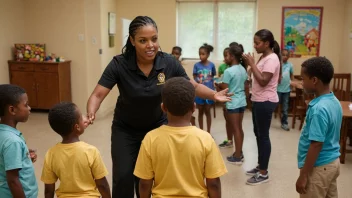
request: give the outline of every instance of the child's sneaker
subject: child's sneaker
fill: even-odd
[[[254,168],[248,171],[246,171],[246,175],[253,176],[254,176],[259,172],[259,168],[257,167],[255,168]]]
[[[242,156],[239,158],[236,157],[232,155],[232,156],[227,157],[227,161],[232,164],[241,165],[243,163],[244,159],[244,157]]]
[[[257,172],[256,175],[252,176],[251,178],[247,180],[246,184],[251,185],[257,185],[268,182],[269,181],[269,177],[268,173],[264,175],[259,172]]]
[[[282,124],[281,127],[283,129],[286,131],[290,131],[290,129],[288,125],[286,124]]]
[[[235,155],[235,151],[232,155],[228,156],[227,155],[227,159],[231,158]],[[243,151],[241,154],[241,159],[245,158],[244,157]]]
[[[219,147],[222,148],[232,148],[233,146],[232,141],[225,140],[223,143],[219,144]]]

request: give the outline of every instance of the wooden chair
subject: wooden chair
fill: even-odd
[[[305,94],[303,90],[304,89],[296,89],[296,100],[294,101],[293,108],[294,106],[293,113],[293,117],[292,128],[294,129],[297,116],[300,120],[300,123],[299,130],[301,130],[303,126],[303,122],[304,124],[307,108],[307,106],[310,100],[312,100],[315,96],[311,94]]]
[[[351,74],[349,73],[335,73],[332,80],[333,81],[332,86],[332,90],[335,96],[341,101],[351,101]],[[347,127],[348,127],[349,145],[352,146],[352,123],[350,120],[350,122]]]
[[[333,92],[337,98],[341,101],[350,101],[351,93],[351,74],[349,73],[341,73],[339,74],[334,74],[333,78],[332,89]]]
[[[348,127],[348,132],[349,142],[349,146],[352,146],[352,122],[351,119]]]
[[[296,89],[296,97],[294,101],[293,108],[292,128],[293,130],[295,127],[296,120],[297,116],[300,120],[301,121],[299,129],[300,129],[300,131],[303,126],[304,118],[306,114],[306,107],[303,90],[301,89]]]

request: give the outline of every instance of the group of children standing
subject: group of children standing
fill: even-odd
[[[168,124],[149,132],[143,140],[133,174],[140,178],[139,189],[141,198],[148,198],[152,195],[156,197],[221,197],[221,186],[220,177],[227,172],[220,152],[210,134],[188,124],[195,109],[194,100],[200,108],[212,102],[195,97],[195,88],[187,79],[179,77],[167,80],[162,91],[162,110],[167,114]],[[290,67],[285,67],[287,61],[286,52],[282,52],[284,65],[281,71],[281,59],[280,50],[271,32],[267,30],[259,30],[254,37],[254,47],[258,53],[262,55],[256,65],[253,55],[245,54],[243,47],[237,43],[232,43],[225,51],[225,63],[230,66],[225,70],[221,81],[216,85],[221,89],[228,89],[233,94],[230,102],[226,103],[225,117],[228,124],[228,128],[233,134],[236,148],[235,153],[226,160],[240,165],[244,159],[242,150],[243,138],[242,119],[246,105],[245,84],[249,80],[252,85],[252,117],[258,149],[258,166],[246,172],[250,177],[246,183],[250,185],[256,185],[269,181],[268,167],[271,150],[269,132],[272,114],[279,101],[277,87],[280,81],[287,81],[283,75],[292,74]],[[305,91],[313,94],[317,97],[309,103],[305,125],[302,130],[298,148],[298,166],[301,172],[296,184],[296,190],[303,197],[337,197],[337,185],[336,180],[340,173],[339,162],[339,140],[342,115],[342,109],[339,102],[330,90],[329,85],[334,72],[331,62],[322,56],[306,60],[302,65],[301,74]],[[107,171],[98,150],[93,146],[80,141],[79,137],[90,123],[74,103],[61,103],[54,106],[49,112],[48,120],[52,129],[62,137],[62,141],[50,149],[45,157],[41,180],[45,183],[45,198],[54,197],[56,180],[60,179],[60,186],[56,191],[57,197],[111,197],[109,185],[106,179]],[[28,149],[24,137],[16,128],[18,122],[26,122],[30,114],[27,93],[16,85],[0,85],[0,198],[36,198],[39,194],[33,166],[37,156],[33,150]],[[194,79],[200,83],[213,83],[211,79],[216,75],[215,66],[208,59],[212,47],[204,44],[199,51],[201,61],[194,66]],[[283,87],[278,93],[287,93],[287,88]]]
[[[226,122],[227,140],[220,144],[220,148],[233,147],[232,139],[234,139],[236,149],[233,155],[227,157],[228,162],[241,165],[244,160],[242,149],[244,135],[242,127],[243,114],[246,107],[245,83],[251,83],[252,89],[251,99],[252,105],[252,120],[258,148],[258,166],[246,172],[246,174],[253,176],[246,181],[248,185],[257,185],[269,181],[268,167],[271,151],[271,144],[269,134],[272,116],[279,103],[282,107],[281,128],[289,132],[288,120],[288,111],[291,82],[293,78],[293,66],[289,61],[289,51],[285,49],[280,52],[280,48],[273,35],[269,30],[258,30],[254,37],[254,47],[258,54],[263,54],[255,64],[253,55],[245,54],[242,45],[234,42],[224,50],[224,64],[219,66],[219,82],[208,83],[216,76],[215,65],[208,60],[209,55],[213,48],[205,44],[199,48],[200,62],[195,64],[193,72],[195,80],[211,88],[220,90],[228,88],[229,92],[233,94],[232,101],[226,103],[224,107],[224,115]],[[306,118],[299,143],[298,166],[301,170],[296,186],[296,190],[303,197],[337,197],[336,179],[339,174],[339,137],[342,117],[341,106],[335,96],[330,91],[329,86],[333,73],[333,67],[330,61],[322,57],[306,60],[302,65],[301,75],[303,79],[304,90],[315,94],[316,98],[309,104]],[[203,105],[211,105],[212,101],[195,99],[197,107],[201,109],[199,113],[199,124],[202,129]],[[208,124],[208,132],[210,132],[210,112],[206,112]],[[328,176],[317,176],[327,170],[333,171]],[[312,180],[313,177],[319,177],[320,182]],[[331,109],[336,108],[336,113]],[[318,126],[321,121],[323,126]],[[325,103],[327,99],[331,100]],[[322,181],[324,185],[320,185]]]

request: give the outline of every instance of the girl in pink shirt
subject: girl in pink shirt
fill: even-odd
[[[257,140],[258,152],[258,166],[255,168],[247,172],[248,175],[254,176],[247,180],[247,184],[252,185],[256,185],[270,181],[267,169],[271,152],[271,144],[269,135],[269,131],[271,123],[272,115],[279,101],[277,93],[277,87],[281,70],[281,61],[280,48],[272,33],[269,30],[263,29],[256,32],[254,39],[254,47],[259,54],[263,54],[256,65],[253,56],[249,54],[244,54],[243,57],[250,68],[252,75],[252,95],[251,99],[253,104],[252,107],[252,117],[254,128],[254,132]]]

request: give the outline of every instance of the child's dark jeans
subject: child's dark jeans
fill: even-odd
[[[281,124],[283,125],[287,125],[288,123],[288,110],[289,104],[290,92],[285,93],[279,92],[277,92],[279,99],[279,104],[283,105],[282,106],[282,111]]]

